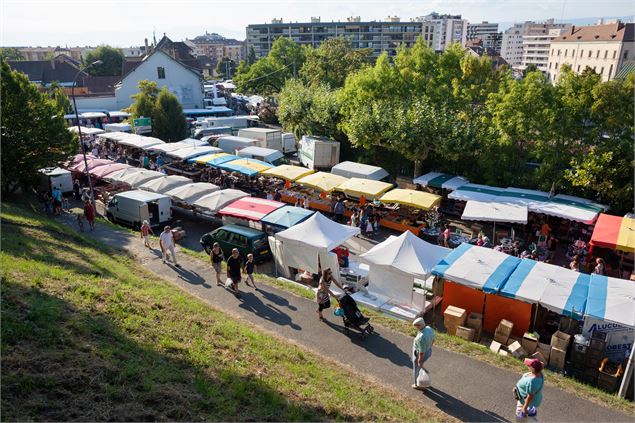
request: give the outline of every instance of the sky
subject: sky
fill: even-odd
[[[317,0],[258,1],[252,0],[217,1],[213,0],[154,0],[150,1],[130,0],[97,1],[93,0],[0,0],[0,46],[78,46],[106,44],[122,47],[143,45],[146,36],[151,42],[153,30],[158,39],[165,33],[173,40],[192,38],[205,32],[215,32],[230,38],[245,39],[245,27],[249,24],[270,22],[272,18],[281,18],[285,21],[309,21],[311,17],[320,17],[322,21],[343,20],[350,16],[361,16],[362,20],[382,20],[391,15],[407,20],[433,12],[459,14],[471,22],[503,22],[502,29],[515,22],[553,18],[565,20],[596,17],[634,16],[635,2],[631,0],[423,0],[416,1],[402,0],[349,0],[345,1]]]

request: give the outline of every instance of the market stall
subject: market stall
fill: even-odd
[[[274,167],[270,164],[256,159],[241,158],[234,160],[215,165],[219,168],[231,172],[236,172],[246,176],[255,176],[266,170],[273,168]]]
[[[171,190],[190,183],[192,182],[190,179],[182,176],[171,175],[169,176],[163,176],[158,178],[154,178],[143,183],[138,186],[138,189],[163,194]]]
[[[165,194],[171,197],[175,201],[189,205],[193,205],[197,200],[220,189],[218,186],[213,184],[200,182],[188,183],[171,189],[165,192]]]
[[[272,229],[272,232],[274,232],[287,229],[307,219],[316,212],[302,208],[286,205],[271,212],[261,219],[261,222]]]
[[[78,173],[85,173],[87,168],[90,174],[92,170],[103,166],[110,165],[114,163],[110,160],[94,158],[88,159],[88,156],[85,164],[83,160],[73,166],[69,167],[70,171]]]
[[[585,315],[604,321],[635,328],[635,283],[631,281],[594,274],[591,274],[586,306]]]
[[[458,189],[460,187],[469,183],[469,181],[465,178],[458,176],[435,172],[430,172],[413,179],[413,183],[426,187],[427,186],[439,189],[445,189],[451,191]]]
[[[111,162],[112,163],[102,166],[97,167],[88,171],[91,175],[97,178],[103,178],[112,173],[125,169],[129,168],[130,166],[126,164]]]
[[[249,194],[239,190],[233,189],[223,189],[203,196],[196,200],[192,205],[196,208],[208,214],[215,214],[226,205],[239,199],[250,196]]]
[[[462,220],[486,222],[493,222],[492,241],[495,245],[514,231],[512,230],[498,237],[496,229],[496,223],[521,224],[525,225],[528,221],[528,210],[526,206],[512,203],[498,202],[487,202],[472,200],[467,201],[461,217]],[[513,240],[513,235],[510,239]]]
[[[254,197],[244,197],[233,202],[227,205],[217,212],[222,216],[224,224],[237,224],[251,227],[255,229],[262,230],[261,220],[270,213],[286,205],[281,202]]]
[[[164,174],[159,172],[141,169],[140,171],[128,174],[124,174],[120,176],[117,176],[118,181],[126,184],[136,189],[141,185],[153,179],[161,178],[166,176]],[[127,169],[122,171],[126,172]]]
[[[280,165],[262,172],[262,175],[282,179],[293,182],[310,174],[314,173],[314,170],[298,166],[288,165]]]
[[[124,146],[137,148],[143,150],[156,145],[164,144],[164,141],[157,138],[141,136],[142,135],[134,135],[128,134],[129,136],[122,138],[117,141],[118,144]]]
[[[604,214],[600,214],[596,223],[590,242],[591,248],[597,246],[631,253],[635,251],[635,219]]]
[[[101,134],[105,132],[103,129],[93,127],[93,128],[84,127],[78,128],[78,126],[72,126],[68,128],[68,130],[73,133],[79,133],[80,128],[81,130],[82,136],[93,136]]]
[[[112,183],[124,183],[124,178],[129,177],[130,175],[138,173],[145,170],[141,168],[132,167],[128,167],[117,171],[113,172],[106,175],[102,178],[105,180]]]
[[[351,178],[338,186],[335,190],[343,192],[348,197],[356,199],[360,199],[362,196],[369,200],[379,199],[382,195],[394,187],[392,184],[375,180],[356,178]]]
[[[418,236],[421,226],[428,224],[421,211],[427,211],[439,205],[441,201],[441,196],[420,191],[408,189],[401,189],[397,188],[389,191],[383,195],[379,199],[382,203],[395,204],[399,205],[398,209],[393,209],[380,220],[380,225],[400,232],[409,231]]]
[[[166,156],[170,158],[175,161],[185,161],[192,158],[209,154],[213,154],[222,152],[222,150],[216,147],[209,146],[194,146],[185,144],[185,146],[179,149],[165,152]]]
[[[347,178],[326,172],[318,172],[307,175],[300,178],[295,181],[296,186],[280,191],[283,201],[293,204],[298,195],[304,195],[309,201],[309,208],[328,213],[332,213],[331,206],[331,201],[326,197],[338,186],[347,181]]]

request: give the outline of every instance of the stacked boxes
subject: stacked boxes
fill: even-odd
[[[518,341],[515,341],[510,344],[507,348],[510,354],[515,357],[521,359],[525,358],[528,354],[526,352]]]
[[[532,354],[537,351],[538,341],[538,336],[534,333],[525,332],[521,341],[521,345],[527,354]]]
[[[550,357],[551,349],[552,347],[548,344],[546,344],[538,342],[537,345],[536,352],[538,352],[546,359],[547,363]]]
[[[551,346],[566,351],[568,348],[572,336],[561,331],[556,331],[551,338]]]
[[[571,335],[565,333],[561,331],[557,331],[552,335],[551,342],[551,351],[549,361],[549,365],[554,368],[558,370],[562,370],[564,369],[566,354],[569,344],[571,340]]]
[[[495,332],[494,340],[504,345],[506,345],[508,341],[512,331],[514,324],[511,322],[503,319],[499,324]]]
[[[468,327],[462,326],[458,326],[457,330],[456,331],[456,336],[457,336],[464,339],[468,341],[474,341],[475,333],[475,329]]]
[[[453,306],[448,306],[444,313],[444,325],[448,334],[455,335],[459,326],[464,326],[466,321],[467,315],[466,310]]]
[[[481,338],[482,330],[483,315],[479,313],[471,312],[467,318],[467,327],[475,330],[473,341],[479,342]]]

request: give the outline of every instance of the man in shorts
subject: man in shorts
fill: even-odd
[[[232,284],[231,285],[233,291],[238,295],[239,295],[238,285],[241,280],[241,272],[243,265],[243,260],[237,248],[233,248],[231,256],[227,260],[227,270],[228,276],[231,280]]]
[[[253,254],[247,254],[247,260],[244,265],[244,270],[247,276],[245,281],[246,285],[251,286],[257,291],[258,289],[255,284],[255,280],[253,275],[255,270],[255,263]]]
[[[217,286],[222,286],[221,277],[221,265],[225,258],[222,250],[218,242],[215,242],[210,252],[210,259],[213,268],[215,272],[216,278]]]

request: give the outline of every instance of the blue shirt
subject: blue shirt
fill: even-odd
[[[420,331],[415,337],[413,342],[413,346],[414,350],[420,353],[424,353],[432,348],[432,345],[435,338],[434,330],[431,327],[427,326]]]
[[[534,395],[533,399],[529,405],[530,406],[538,407],[541,403],[542,399],[542,389],[544,382],[544,377],[534,377],[532,373],[525,373],[517,383],[516,388],[517,388],[521,403],[524,404],[526,397],[530,394]]]

